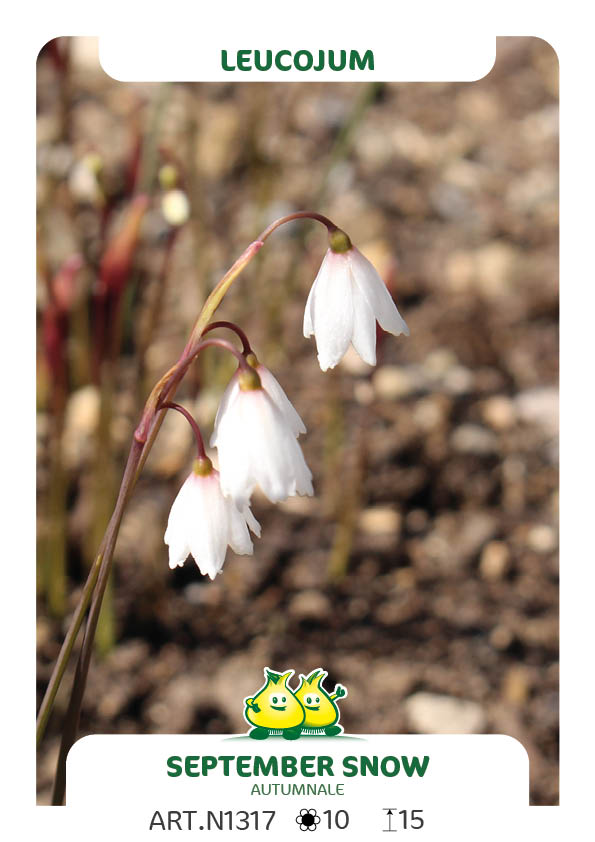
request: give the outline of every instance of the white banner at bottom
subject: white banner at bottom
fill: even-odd
[[[528,756],[520,743],[510,737],[495,735],[343,735],[330,737],[306,735],[294,741],[272,736],[259,742],[247,736],[183,735],[101,735],[82,738],[72,748],[67,761],[67,806],[84,818],[87,838],[112,836],[137,840],[168,838],[204,839],[238,836],[245,840],[282,837],[303,838],[304,833],[348,839],[391,839],[391,834],[418,840],[497,838],[509,836],[518,815],[528,810]]]

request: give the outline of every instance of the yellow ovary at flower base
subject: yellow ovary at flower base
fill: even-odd
[[[339,710],[334,699],[343,698],[347,695],[347,691],[340,685],[336,686],[333,694],[329,695],[322,685],[323,679],[327,676],[327,672],[317,668],[307,676],[300,675],[301,682],[295,694],[305,710],[305,718],[303,724],[303,729],[324,729],[329,736],[339,733],[343,729],[336,724],[339,718]]]
[[[297,728],[301,725],[304,719],[304,710],[287,683],[295,671],[291,670],[284,673],[278,673],[265,668],[266,683],[255,696],[245,699],[246,708],[244,714],[247,721],[258,729],[273,731],[284,731]]]

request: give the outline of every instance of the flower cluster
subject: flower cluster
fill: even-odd
[[[204,333],[218,326],[233,328],[244,341],[244,353],[236,352],[241,363],[222,396],[210,443],[217,449],[219,464],[218,472],[207,457],[196,423],[189,418],[197,434],[198,456],[171,509],[165,539],[169,547],[170,568],[183,565],[189,554],[193,556],[201,572],[213,579],[221,571],[228,545],[238,554],[252,554],[253,548],[250,532],[260,537],[260,527],[250,509],[251,496],[257,485],[271,502],[276,503],[296,495],[313,495],[312,474],[306,463],[298,439],[307,429],[276,378],[254,355],[243,332],[230,322],[211,324]],[[308,297],[304,318],[304,336],[315,336],[320,366],[323,371],[336,366],[351,344],[364,361],[373,366],[376,362],[376,321],[385,330],[396,335],[410,333],[385,285],[371,263],[353,246],[345,233],[336,228],[330,235],[330,245]],[[207,340],[202,344],[217,343],[227,346],[222,340]],[[180,409],[188,418],[186,411],[173,403],[168,408]]]

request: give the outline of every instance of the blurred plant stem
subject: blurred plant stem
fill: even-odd
[[[70,357],[72,388],[77,389],[91,381],[90,353],[91,334],[89,323],[88,303],[83,297],[74,308],[70,321],[71,341],[71,350]]]
[[[338,504],[343,480],[343,472],[340,470],[346,433],[345,426],[345,413],[341,398],[341,374],[335,369],[331,369],[327,372],[328,382],[323,409],[323,421],[324,431],[322,475],[322,509],[325,517],[331,519],[336,517]]]
[[[355,429],[354,440],[340,471],[342,479],[336,513],[337,523],[329,556],[328,569],[328,578],[332,581],[339,581],[344,578],[347,572],[354,541],[358,519],[362,501],[367,458],[366,437],[366,419],[365,410],[361,409],[360,420]]]
[[[315,206],[323,206],[328,188],[330,176],[334,167],[347,156],[351,147],[352,138],[364,116],[367,109],[374,101],[385,83],[376,81],[362,85],[362,89],[356,98],[352,109],[339,131],[329,155],[319,185],[318,190],[315,194]]]
[[[162,263],[155,285],[154,293],[147,303],[147,308],[142,320],[137,341],[137,375],[136,379],[137,403],[142,402],[141,393],[146,393],[146,385],[145,380],[147,368],[147,354],[149,350],[151,340],[153,339],[162,314],[174,247],[180,230],[178,227],[170,227],[167,234]]]
[[[110,575],[114,549],[125,509],[163,421],[165,412],[162,408],[164,403],[171,402],[180,383],[193,361],[201,346],[216,340],[202,341],[202,335],[224,297],[233,283],[260,250],[270,235],[281,225],[295,220],[309,218],[323,223],[331,233],[337,227],[324,216],[316,213],[298,212],[284,217],[268,226],[245,250],[211,292],[203,306],[181,357],[157,383],[148,397],[142,417],[134,435],[114,509],[84,589],[50,680],[38,717],[37,740],[42,738],[57,691],[88,604],[91,599],[87,622],[74,678],[60,746],[52,801],[54,805],[63,803],[65,790],[66,757],[77,735],[81,708],[100,613]],[[94,586],[89,583],[96,578]]]
[[[62,462],[62,440],[63,414],[52,419],[52,428],[49,445],[49,479],[46,504],[47,534],[41,549],[41,575],[49,613],[54,617],[61,619],[65,615],[66,605],[66,498],[67,484]]]
[[[87,555],[90,567],[96,550],[106,530],[115,501],[115,469],[111,433],[115,379],[115,360],[109,359],[104,364],[101,374],[101,389],[100,412],[95,444],[95,456],[93,470],[93,522],[90,534],[90,543],[87,549]],[[113,600],[112,588],[108,586],[98,623],[96,639],[97,648],[100,654],[106,655],[115,643]]]
[[[159,132],[164,112],[169,96],[171,88],[171,83],[159,83],[152,102],[150,119],[142,147],[140,162],[140,172],[138,180],[140,192],[150,194],[154,188],[159,154]]]

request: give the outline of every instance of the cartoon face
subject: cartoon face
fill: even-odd
[[[345,696],[347,692],[337,686],[332,698],[322,686],[322,682],[328,673],[317,668],[307,676],[300,675],[301,683],[295,694],[305,709],[305,716],[303,727],[318,728],[333,725],[339,719],[339,710],[333,700],[333,698]]]
[[[302,724],[304,717],[304,710],[287,683],[295,671],[290,670],[282,674],[265,668],[266,683],[255,696],[245,699],[246,708],[244,714],[247,721],[255,726],[273,729],[284,729],[293,728]]]

